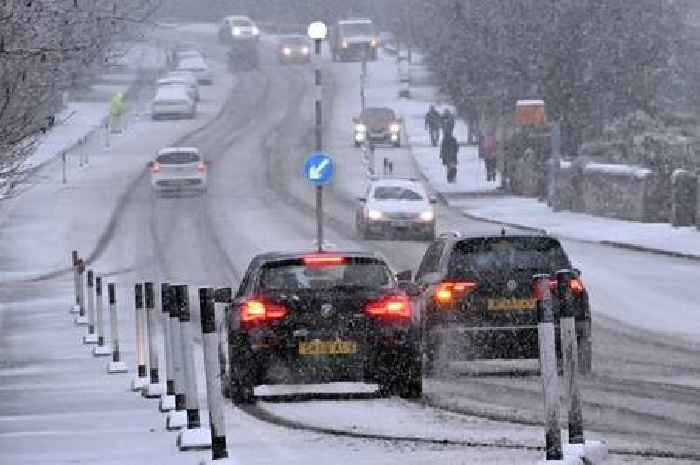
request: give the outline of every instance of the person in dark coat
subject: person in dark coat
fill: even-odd
[[[425,116],[425,129],[429,131],[432,146],[436,147],[438,143],[440,134],[440,127],[442,126],[442,122],[440,113],[435,109],[434,105],[431,105],[428,111]]]
[[[484,145],[483,143],[484,158],[487,174],[487,182],[496,182],[497,150],[497,142],[495,133],[492,130],[485,138]]]
[[[443,138],[440,150],[440,157],[443,164],[446,168],[447,182],[453,184],[456,180],[458,159],[457,156],[459,148],[457,140],[456,140],[451,131],[443,133]]]
[[[451,111],[447,108],[445,108],[441,116],[442,123],[443,135],[448,134],[452,135],[454,130],[455,124],[455,118]]]

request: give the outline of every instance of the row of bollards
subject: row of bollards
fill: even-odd
[[[211,449],[213,461],[228,458],[218,354],[218,339],[216,330],[217,314],[216,296],[221,292],[230,298],[231,288],[215,290],[211,288],[199,288],[199,302],[209,415],[209,429],[202,427],[193,345],[193,335],[188,285],[160,284],[160,313],[157,308],[156,289],[152,281],[134,285],[136,375],[131,384],[131,389],[150,399],[159,399],[158,409],[166,414],[165,425],[167,430],[178,431],[176,445],[181,451]],[[75,325],[88,327],[82,342],[93,346],[93,356],[113,356],[107,367],[108,374],[127,373],[128,369],[122,358],[119,344],[118,311],[115,282],[107,284],[111,351],[105,345],[102,285],[104,280],[92,270],[86,270],[85,262],[75,250],[72,256],[74,276],[75,301],[70,311],[76,314]],[[164,371],[160,366],[160,346],[164,352]]]
[[[562,270],[556,273],[556,283],[552,283],[550,275],[533,275],[533,292],[537,303],[538,339],[544,402],[545,452],[545,463],[597,464],[606,461],[608,453],[607,444],[599,441],[586,441],[584,437],[582,406],[577,380],[578,369],[577,364],[578,354],[575,324],[575,313],[571,285],[574,274],[571,270]],[[568,444],[562,448],[560,421],[560,383],[557,366],[555,316],[552,286],[555,290],[558,304],[561,347],[568,416]]]

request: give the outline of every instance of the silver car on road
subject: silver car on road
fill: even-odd
[[[207,186],[207,165],[198,149],[193,147],[168,147],[158,151],[155,161],[150,163],[152,188],[155,194],[188,192],[205,193]]]

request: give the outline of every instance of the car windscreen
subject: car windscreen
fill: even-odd
[[[280,43],[283,45],[298,46],[308,46],[309,44],[308,40],[304,37],[284,37],[280,39]]]
[[[544,273],[551,274],[561,269],[570,268],[570,263],[559,242],[551,238],[534,236],[530,237],[505,238],[507,237],[470,239],[457,243],[448,263],[448,274],[450,278],[456,279],[469,278],[495,274],[506,274],[514,272],[520,272],[530,274]]]
[[[170,153],[162,154],[157,157],[157,162],[161,164],[184,164],[195,163],[199,161],[201,157],[197,154],[192,152],[172,152]]]
[[[345,257],[342,263],[318,266],[305,264],[303,260],[299,259],[272,262],[262,266],[258,280],[258,288],[262,291],[289,290],[338,289],[350,289],[355,288],[377,290],[391,288],[395,285],[393,277],[388,267],[383,263],[371,258],[349,258]]]
[[[358,35],[363,36],[374,35],[374,27],[372,23],[345,23],[340,25],[340,29],[343,35],[350,36]]]
[[[379,200],[397,200],[416,201],[420,201],[424,199],[422,195],[414,190],[403,186],[377,186],[374,190],[374,199]]]
[[[391,120],[395,119],[394,113],[391,109],[383,108],[369,108],[362,113],[362,119],[366,121],[380,121]]]

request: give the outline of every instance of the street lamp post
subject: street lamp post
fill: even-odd
[[[323,40],[327,37],[327,27],[322,21],[316,21],[309,24],[307,32],[310,39],[314,40],[314,47],[315,51],[314,64],[315,100],[315,148],[318,153],[323,150],[322,104],[322,88],[321,53]],[[323,242],[323,215],[322,211],[323,195],[323,190],[322,186],[316,186],[316,208],[317,230],[318,250],[322,252]]]

